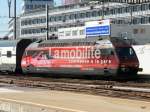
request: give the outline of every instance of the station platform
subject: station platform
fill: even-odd
[[[0,87],[0,111],[7,112],[150,112],[150,102],[141,101],[115,98],[106,97],[90,95],[77,93],[68,92],[56,91],[41,89],[28,88],[16,87]]]

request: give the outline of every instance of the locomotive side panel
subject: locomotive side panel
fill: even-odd
[[[118,69],[118,62],[116,54],[111,43],[110,42],[111,46],[106,44],[101,46],[73,46],[53,47],[49,47],[35,48],[31,48],[27,49],[24,57],[22,61],[22,67],[24,70],[24,72],[28,72],[47,73],[54,73],[67,74],[86,75],[115,75]]]
[[[93,75],[116,76],[120,74],[124,77],[128,76],[128,75],[132,76],[136,75],[139,69],[139,63],[136,55],[133,49],[130,44],[125,43],[124,41],[122,42],[118,40],[116,41],[111,41],[107,39],[103,40],[90,41],[87,39],[88,40],[83,40],[79,39],[81,40],[67,40],[65,41],[61,40],[51,41],[47,41],[40,43],[36,46],[33,44],[34,47],[31,46],[25,50],[25,52],[24,56],[22,60],[22,67],[24,71],[24,72],[41,73],[46,73],[50,74],[51,73],[73,75],[73,74],[78,75]]]

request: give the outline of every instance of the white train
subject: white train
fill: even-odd
[[[149,67],[150,63],[150,44],[148,45],[139,45],[133,46],[134,49],[136,53],[140,63],[140,68],[143,68],[143,71],[139,73],[142,74],[150,74],[150,65]]]
[[[0,43],[0,71],[3,72],[21,72],[22,68],[21,70],[21,61],[25,48],[33,41],[29,39],[22,39],[20,40],[1,40]]]

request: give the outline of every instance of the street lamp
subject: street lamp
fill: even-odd
[[[16,0],[14,0],[14,16],[11,16],[11,6],[12,0],[7,0],[8,4],[9,12],[9,18],[13,18],[14,20],[14,39],[16,39],[16,32],[17,34],[16,27],[16,18],[17,20],[16,13]]]

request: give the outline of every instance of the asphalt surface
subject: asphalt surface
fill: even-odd
[[[149,102],[134,100],[123,99],[106,97],[90,95],[68,92],[54,91],[42,89],[29,88],[12,86],[5,84],[6,85],[0,84],[0,101],[15,103],[19,104],[35,106],[49,109],[50,110],[46,112],[56,112],[56,110],[60,112],[150,112],[150,102]]]

